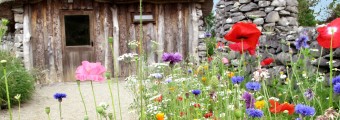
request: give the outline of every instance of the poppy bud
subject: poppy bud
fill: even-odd
[[[109,113],[108,116],[110,120],[112,120],[113,116],[113,113]]]
[[[45,112],[46,114],[50,114],[50,107],[45,107]]]
[[[107,79],[110,79],[111,77],[111,73],[110,72],[106,72],[105,75]]]
[[[96,108],[96,111],[100,114],[102,114],[104,111],[103,107],[99,106]]]
[[[235,110],[234,114],[236,118],[241,118],[243,113],[241,112],[243,111],[236,109],[238,110]]]
[[[7,61],[7,60],[1,60],[0,62],[5,68]]]

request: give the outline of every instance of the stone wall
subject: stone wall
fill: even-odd
[[[19,6],[13,9],[12,10],[14,14],[15,28],[15,32],[13,33],[7,33],[7,35],[3,37],[0,49],[9,51],[15,53],[16,57],[19,58],[23,59],[23,10],[22,6]]]
[[[203,15],[202,11],[201,4],[196,4],[196,8],[198,20],[198,30],[199,30],[198,32],[199,36],[198,36],[199,38],[197,50],[198,50],[199,61],[203,61],[206,60],[206,54],[207,54],[206,50],[206,46],[204,42],[206,36],[205,35],[205,29]]]

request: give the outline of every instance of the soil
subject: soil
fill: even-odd
[[[31,100],[21,105],[21,120],[48,120],[48,116],[45,112],[45,107],[49,106],[51,110],[50,114],[51,120],[59,120],[59,104],[57,100],[53,97],[54,93],[66,93],[67,97],[62,100],[62,120],[83,120],[85,115],[85,111],[82,102],[78,89],[76,82],[68,82],[66,83],[58,83],[52,84],[45,86],[37,85],[35,92]],[[132,93],[126,89],[126,82],[121,80],[119,83],[120,97],[122,116],[122,120],[136,120],[137,116],[128,108],[133,101]],[[82,92],[86,105],[90,120],[96,120],[96,112],[92,92],[90,82],[81,82],[81,88]],[[104,83],[93,83],[97,104],[98,105],[102,102],[109,103],[108,112],[112,112],[111,100],[108,85],[105,81]],[[117,86],[115,82],[112,87],[112,91],[114,95],[114,99],[116,111],[117,119],[120,120],[117,92]],[[0,120],[9,120],[9,115],[7,110],[0,110]],[[18,110],[18,106],[16,106],[12,109],[13,113],[13,120],[18,120],[19,113]]]

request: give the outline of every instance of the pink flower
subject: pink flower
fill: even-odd
[[[228,59],[224,57],[223,59],[222,57],[222,61],[224,64],[228,64],[229,62],[229,60]]]
[[[100,82],[104,81],[105,79],[103,75],[106,71],[105,67],[101,65],[101,62],[91,63],[87,61],[83,61],[82,63],[83,64],[79,66],[76,71],[76,79],[82,81],[91,80],[95,81]]]

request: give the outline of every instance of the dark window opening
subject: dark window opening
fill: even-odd
[[[66,42],[66,46],[75,46],[86,45],[90,45],[90,31],[89,16],[87,15],[69,15],[71,16],[66,16],[64,17],[65,23],[65,28]]]

